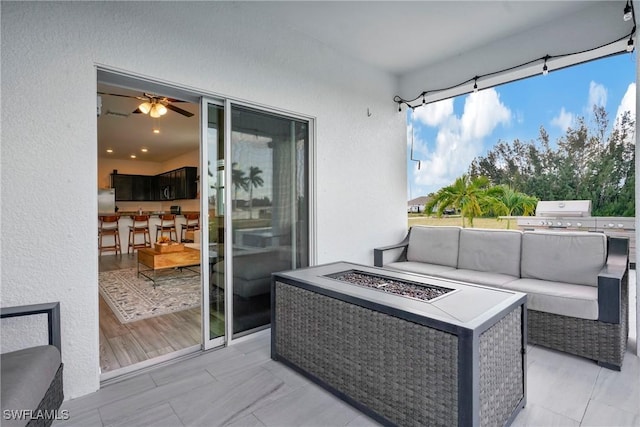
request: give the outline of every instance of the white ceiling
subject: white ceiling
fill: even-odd
[[[484,75],[548,55],[557,55],[590,49],[622,38],[616,47],[549,62],[551,70],[603,56],[623,47],[634,23],[621,19],[626,1],[566,0],[562,1],[284,1],[234,2],[229,8],[244,19],[265,22],[291,31],[294,38],[312,38],[334,50],[397,77],[399,94],[409,99],[419,95],[422,91],[452,86],[477,75]],[[160,135],[152,135],[153,119],[138,113],[125,118],[107,113],[131,113],[140,102],[134,99],[103,96],[103,115],[98,118],[99,149],[102,156],[108,146],[118,147],[113,157],[126,158],[134,151],[145,145],[154,148],[144,158],[161,162],[168,158],[198,148],[198,104],[178,104],[182,108],[195,113],[193,117],[187,118],[171,111],[156,121],[162,131]],[[541,64],[535,64],[527,70],[486,80],[485,87],[541,72]],[[209,13],[200,13],[188,23],[179,22],[182,16],[174,16],[176,26],[196,26],[207,23]],[[133,91],[99,86],[99,91],[140,95],[143,91]],[[441,98],[470,91],[470,86],[439,94]],[[263,33],[257,29],[254,37],[264,37]],[[207,3],[200,3],[200,7],[207,8]],[[178,97],[171,93],[165,95]]]
[[[590,1],[386,1],[313,2],[269,2],[265,4],[253,4],[248,7],[276,16],[291,28],[378,68],[400,76],[425,66],[446,60],[451,57],[575,13],[598,2]],[[619,9],[620,21],[622,16],[622,5]]]

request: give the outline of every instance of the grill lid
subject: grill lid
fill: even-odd
[[[591,200],[569,200],[567,201],[538,201],[536,209],[536,216],[545,217],[586,217],[591,216]]]

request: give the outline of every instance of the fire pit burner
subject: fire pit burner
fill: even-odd
[[[350,270],[325,276],[338,280],[347,282],[355,285],[372,288],[385,292],[426,301],[431,300],[454,290],[452,289],[428,285],[420,283],[389,278],[381,275],[376,275],[367,273],[357,270]]]

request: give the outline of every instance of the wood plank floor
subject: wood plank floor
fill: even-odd
[[[99,311],[100,365],[102,373],[113,371],[169,353],[184,349],[201,343],[201,316],[199,307],[124,324],[119,321],[101,296],[99,296]],[[126,268],[135,267],[136,259],[134,255],[125,255],[120,256],[108,255],[100,256],[99,267],[100,272]]]

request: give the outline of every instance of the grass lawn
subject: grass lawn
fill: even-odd
[[[462,226],[462,220],[460,216],[442,216],[441,218],[418,215],[409,215],[408,220],[408,226],[418,225],[441,226]],[[507,220],[500,220],[496,218],[475,218],[473,228],[505,229],[507,228]],[[517,224],[515,220],[511,220],[510,229],[517,229]],[[466,219],[465,222],[466,226],[469,227],[469,223]]]

